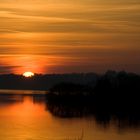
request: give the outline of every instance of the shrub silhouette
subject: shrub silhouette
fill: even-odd
[[[50,93],[46,95],[47,97],[47,102],[49,102],[49,104],[56,104],[62,106],[69,106],[67,107],[76,106],[78,103],[78,106],[84,106],[90,108],[91,113],[93,109],[93,111],[106,112],[113,114],[114,113],[124,113],[128,114],[130,113],[135,114],[139,114],[140,112],[139,108],[140,104],[140,100],[139,96],[140,92],[140,76],[138,75],[124,72],[120,72],[108,71],[107,73],[101,76],[100,77],[94,87],[94,89],[92,85],[82,85],[70,83],[64,83],[58,84],[53,87],[50,89]]]

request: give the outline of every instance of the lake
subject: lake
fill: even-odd
[[[1,90],[0,93],[0,140],[80,140],[80,136],[85,140],[140,140],[140,129],[139,120],[132,120],[124,118],[125,119],[119,119],[114,116],[108,119],[101,116],[96,117],[91,115],[84,116],[66,117],[66,118],[55,115],[51,112],[49,105],[47,105],[46,101],[45,92],[41,91],[37,91],[5,90]],[[55,108],[57,113],[58,108]]]

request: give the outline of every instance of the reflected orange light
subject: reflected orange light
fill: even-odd
[[[39,116],[45,114],[45,109],[43,108],[45,108],[44,104],[35,104],[33,103],[33,99],[30,97],[25,97],[24,96],[23,101],[22,103],[16,103],[8,108],[8,113],[12,114],[10,115],[25,117],[25,118],[27,117],[28,119],[33,117],[34,116]]]

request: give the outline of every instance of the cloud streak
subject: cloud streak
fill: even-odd
[[[111,68],[120,69],[125,69],[139,72],[139,67],[140,39],[140,4],[139,0],[120,0],[116,1],[112,0],[73,0],[69,1],[63,0],[48,1],[42,0],[26,0],[22,1],[0,0],[0,7],[0,56],[1,60],[0,64],[2,65],[1,70],[13,69],[15,73],[21,73],[15,63],[19,61],[22,72],[30,69],[36,72],[51,72],[67,71],[71,72],[78,71],[78,67],[84,71],[104,71]],[[27,61],[28,65],[24,62]]]

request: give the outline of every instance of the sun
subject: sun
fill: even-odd
[[[34,75],[34,73],[32,72],[24,72],[23,75],[25,77],[33,77]]]

